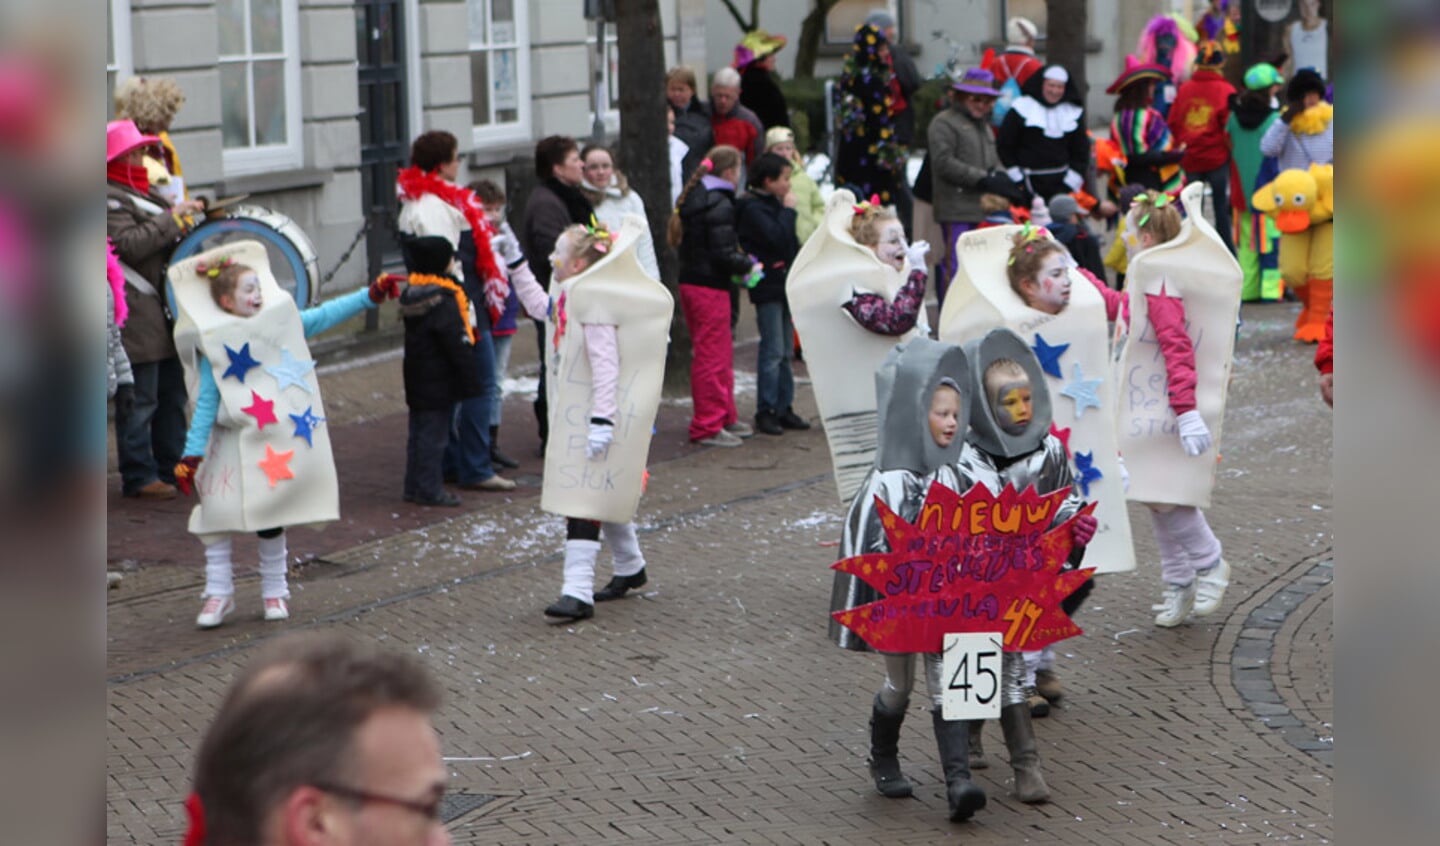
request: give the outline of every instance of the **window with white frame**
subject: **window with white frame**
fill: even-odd
[[[298,0],[216,0],[219,29],[219,62],[224,166],[227,173],[256,172],[281,167],[299,167],[302,163],[300,74],[298,48]]]
[[[507,140],[529,140],[530,125],[529,46],[528,25],[529,9],[526,0],[466,0],[469,24],[472,113],[475,145]]]
[[[599,110],[602,118],[609,124],[612,131],[618,127],[619,108],[618,37],[616,25],[612,22],[606,22],[603,48],[600,54],[600,66],[601,82],[599,90]],[[594,60],[596,38],[595,33],[596,24],[592,22],[587,40],[587,50],[591,55],[590,62]]]
[[[108,6],[107,61],[106,75],[107,83],[107,121],[115,119],[114,93],[119,82],[133,74],[130,16],[131,12],[130,0],[109,0]]]

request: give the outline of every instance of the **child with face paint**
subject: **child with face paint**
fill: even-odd
[[[927,275],[926,258],[931,246],[922,240],[910,246],[906,241],[903,227],[893,208],[880,205],[872,199],[856,204],[850,232],[855,241],[871,250],[882,263],[901,271],[908,259],[911,269],[909,277],[890,303],[883,296],[873,293],[857,293],[842,306],[862,327],[878,334],[894,336],[903,335],[919,324],[927,335],[928,325],[924,315],[924,300]]]
[[[1007,275],[1012,289],[1027,306],[1050,315],[1057,315],[1069,304],[1071,293],[1070,268],[1074,266],[1074,262],[1064,245],[1057,241],[1038,236],[1044,231],[1027,227],[1016,234],[1007,269]]]
[[[198,382],[195,407],[181,460],[174,469],[178,488],[186,495],[198,493],[199,501],[191,520],[192,529],[205,542],[206,580],[202,608],[195,622],[199,628],[215,628],[235,609],[231,532],[218,534],[193,528],[204,523],[209,487],[196,484],[197,471],[214,438],[250,438],[249,425],[256,425],[266,437],[265,425],[283,418],[287,384],[304,388],[303,415],[289,415],[313,426],[324,421],[310,415],[313,368],[306,350],[278,349],[279,325],[294,318],[293,303],[268,303],[256,270],[221,256],[210,264],[196,264],[196,271],[207,281],[214,304],[236,321],[254,321],[258,324],[251,334],[256,348],[248,367],[239,364],[233,351],[224,378],[232,378],[239,366],[240,379],[273,357],[281,367],[263,369],[275,375],[279,391],[263,410],[257,407],[252,417],[227,406],[206,353],[216,345],[202,341],[193,359]],[[304,338],[323,332],[384,301],[398,296],[401,277],[385,274],[369,286],[298,313]],[[288,619],[287,546],[283,526],[258,531],[261,590],[265,621]],[[287,468],[273,475],[269,488],[246,487],[244,496],[273,500],[269,513],[283,513],[287,499],[306,495],[303,489],[285,484],[293,471]],[[245,343],[242,362],[251,359],[251,346]],[[313,438],[294,449],[314,448]],[[296,351],[302,356],[299,362],[289,367]],[[321,441],[326,450],[325,461],[330,461],[327,441]]]
[[[851,503],[844,524],[840,558],[890,550],[876,499],[906,521],[916,520],[933,481],[963,493],[971,484],[956,471],[969,413],[971,391],[965,354],[960,347],[917,336],[893,349],[875,375],[880,437],[875,463]],[[870,768],[877,790],[887,798],[909,797],[914,790],[898,764],[898,740],[914,681],[917,654],[885,654],[886,677],[872,704]],[[986,804],[985,792],[970,780],[968,723],[942,719],[941,654],[923,654],[927,685],[932,703],[932,720],[945,776],[951,820],[963,821]],[[831,612],[852,608],[880,599],[882,595],[853,575],[836,572],[831,602]],[[866,641],[831,618],[829,635],[842,649],[869,651]]]
[[[971,409],[970,430],[959,461],[960,474],[998,494],[1009,484],[1019,491],[1032,486],[1042,495],[1072,485],[1073,480],[1065,445],[1049,432],[1052,419],[1050,397],[1038,359],[1028,345],[1009,329],[999,328],[964,346],[978,396]],[[1014,772],[1016,798],[1028,803],[1048,802],[1049,791],[1041,773],[1026,682],[1026,659],[1020,652],[1005,652],[1002,663],[1001,698],[1001,723]],[[1076,568],[1099,523],[1087,514],[1077,519],[1073,527],[1074,550],[1066,567]],[[1074,487],[1056,513],[1052,526],[1072,518],[1084,502]],[[1077,608],[1092,583],[1087,582],[1061,604],[1068,613]],[[970,726],[971,758],[982,757],[979,720]]]

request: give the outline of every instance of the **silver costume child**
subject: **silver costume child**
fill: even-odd
[[[970,382],[964,353],[959,347],[916,337],[894,348],[876,373],[879,442],[875,462],[850,505],[845,522],[840,557],[890,551],[876,503],[877,498],[905,521],[915,521],[933,481],[963,493],[971,484],[955,471],[970,411]],[[886,654],[886,679],[874,700],[871,719],[871,770],[878,792],[888,797],[907,797],[913,790],[898,764],[898,738],[913,685],[916,654]],[[941,715],[941,654],[924,653],[934,727],[945,775],[951,820],[965,820],[986,804],[985,793],[970,781],[967,722],[944,720]],[[845,610],[883,598],[859,578],[837,571],[830,610]],[[830,635],[843,649],[870,650],[868,644],[831,618]]]
[[[1011,330],[1001,328],[965,345],[975,399],[972,407],[969,432],[961,454],[958,472],[998,495],[1007,484],[1021,491],[1033,485],[1038,493],[1048,493],[1073,484],[1065,445],[1049,432],[1052,420],[1051,401],[1041,367],[1031,348]],[[1024,685],[1025,663],[1021,652],[1005,652],[1002,660],[1001,722],[1015,775],[1016,797],[1025,802],[1047,802],[1050,793],[1039,770],[1039,758]],[[1085,502],[1074,488],[1057,511],[1052,527],[1070,519]],[[971,721],[971,755],[979,758],[981,721]],[[1081,547],[1078,542],[1070,564],[1077,564]]]

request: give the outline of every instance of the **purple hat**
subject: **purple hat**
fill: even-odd
[[[964,74],[959,80],[952,83],[952,90],[983,96],[998,97],[999,92],[996,86],[994,75],[990,71],[980,68],[966,69]]]

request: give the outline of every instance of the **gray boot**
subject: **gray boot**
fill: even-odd
[[[971,774],[968,754],[969,750],[969,732],[968,721],[945,721],[940,708],[935,708],[932,712],[933,725],[947,787],[947,795],[951,821],[957,822],[966,820],[986,805],[986,796],[984,791],[970,780]]]
[[[969,762],[971,770],[981,770],[989,767],[989,762],[985,755],[982,744],[983,720],[970,720],[969,725]]]
[[[1001,723],[1014,774],[1016,798],[1025,803],[1041,803],[1049,801],[1050,793],[1040,771],[1040,761],[1028,702],[1003,706],[1001,713]]]
[[[898,761],[898,740],[906,709],[906,704],[895,711],[886,710],[877,693],[872,708],[871,727],[871,742],[869,767],[878,792],[882,795],[891,798],[902,798],[911,796],[913,791],[912,785],[901,771]]]

